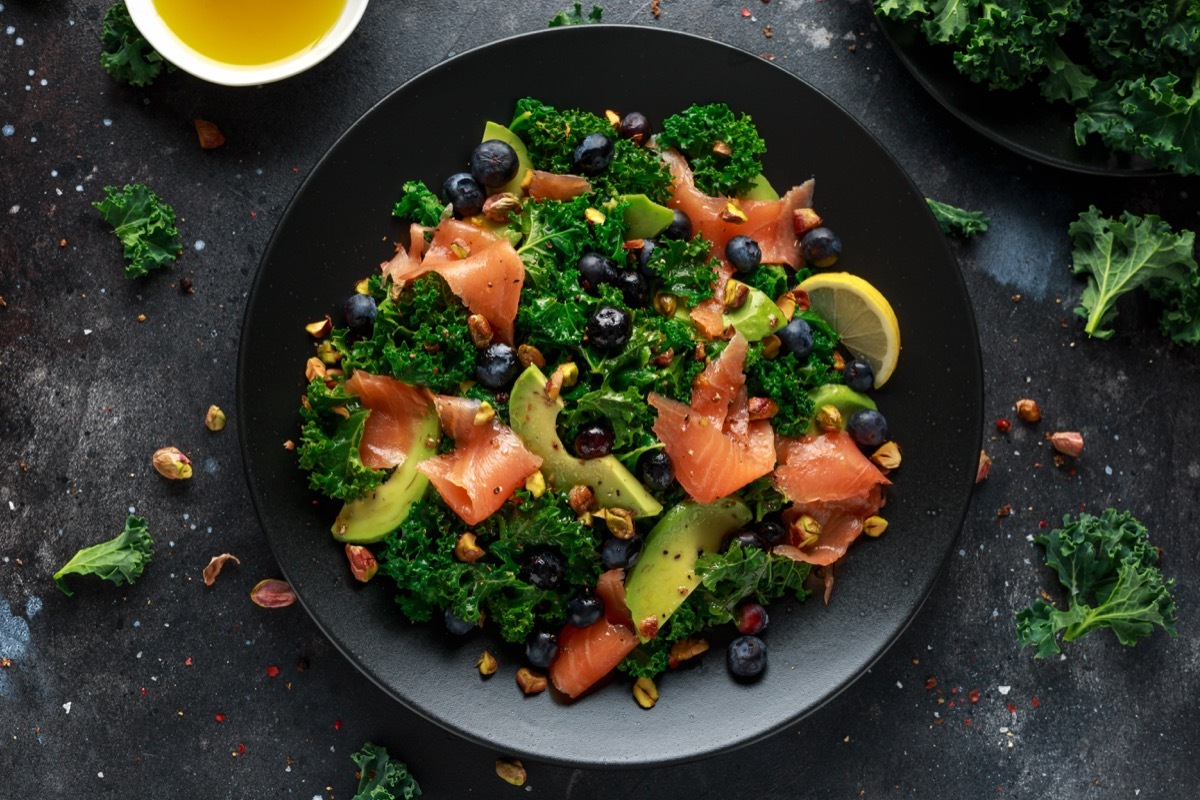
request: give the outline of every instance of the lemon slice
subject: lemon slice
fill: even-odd
[[[901,348],[900,331],[897,318],[886,298],[866,280],[846,272],[814,274],[798,286],[808,293],[812,308],[840,335],[842,344],[855,355],[867,359],[874,371],[874,387],[879,388],[890,378],[896,366]]]

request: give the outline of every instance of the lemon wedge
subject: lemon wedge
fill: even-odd
[[[901,351],[900,329],[897,318],[887,299],[873,286],[861,277],[845,272],[816,274],[803,281],[798,287],[808,293],[812,308],[838,333],[844,346],[855,355],[867,359],[874,371],[874,385],[877,389],[888,380],[894,371]]]

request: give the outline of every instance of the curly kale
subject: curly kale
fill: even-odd
[[[448,204],[443,201],[421,181],[408,181],[403,184],[401,197],[395,204],[392,212],[393,216],[410,220],[426,227],[435,227],[446,214]]]
[[[1176,606],[1169,592],[1175,581],[1164,579],[1158,566],[1159,552],[1149,541],[1147,529],[1129,513],[1110,508],[1098,516],[1082,513],[1076,520],[1069,515],[1063,517],[1063,526],[1033,540],[1045,548],[1047,565],[1054,569],[1067,592],[1068,608],[1063,612],[1041,598],[1017,614],[1017,633],[1021,644],[1035,646],[1037,658],[1041,658],[1061,652],[1055,634],[1063,630],[1063,641],[1071,641],[1099,628],[1109,627],[1123,645],[1135,645],[1138,639],[1150,635],[1156,624],[1172,636],[1177,635],[1175,618]]]
[[[582,3],[577,2],[573,4],[573,9],[561,11],[549,20],[548,27],[559,27],[568,25],[600,23],[602,20],[603,10],[601,6],[593,5],[590,11],[585,17],[582,10]]]
[[[165,65],[171,72],[175,69],[147,41],[133,23],[125,3],[117,2],[107,10],[104,17],[101,35],[102,52],[100,56],[100,64],[114,78],[137,87],[147,86],[160,74]]]
[[[359,780],[356,792],[350,800],[412,800],[422,795],[421,789],[415,779],[408,771],[407,765],[390,757],[386,748],[368,742],[358,751],[350,756],[358,768]]]
[[[359,452],[364,427],[369,411],[339,383],[330,388],[323,378],[314,378],[308,385],[305,405],[301,408],[302,425],[300,445],[297,450],[301,468],[308,472],[309,487],[331,498],[349,501],[363,496],[380,485],[386,477],[385,471],[373,469],[363,464]]]
[[[751,190],[755,179],[762,171],[761,157],[766,151],[766,146],[749,115],[735,113],[724,102],[706,105],[694,105],[683,112],[664,119],[657,140],[660,146],[676,148],[686,156],[693,172],[697,188],[709,195],[739,195]]]
[[[956,235],[963,238],[969,238],[979,233],[987,232],[990,219],[980,211],[969,211],[937,201],[931,198],[926,198],[926,202],[934,216],[942,232],[947,235]]]
[[[655,290],[674,295],[690,308],[711,297],[719,263],[718,259],[710,256],[711,244],[700,235],[688,240],[661,240],[656,244],[647,261],[646,271],[655,276]]]
[[[152,270],[163,268],[173,263],[182,251],[174,209],[143,184],[133,184],[119,190],[111,186],[104,187],[106,199],[92,203],[123,244],[126,261],[124,272],[126,279],[144,277]]]
[[[838,340],[836,333],[815,313],[807,311],[796,315],[809,322],[813,332],[815,345],[811,354],[802,361],[790,352],[780,352],[773,358],[765,358],[763,343],[753,343],[748,350],[745,367],[748,391],[751,396],[769,398],[778,405],[778,412],[772,421],[774,429],[779,435],[789,437],[798,436],[806,433],[815,409],[809,391],[824,384],[841,382],[841,376],[832,367],[832,356]]]

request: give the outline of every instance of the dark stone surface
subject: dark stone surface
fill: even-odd
[[[397,84],[453,54],[506,35],[540,28],[565,3],[374,2],[350,43],[326,63],[285,83],[254,89],[223,89],[175,73],[143,91],[115,84],[96,64],[102,3],[2,0],[0,49],[0,141],[0,515],[0,658],[0,793],[1,797],[348,797],[354,792],[350,753],[371,739],[408,761],[430,797],[498,796],[513,791],[493,774],[494,753],[439,730],[389,700],[328,644],[298,606],[269,612],[247,602],[249,588],[278,569],[249,504],[234,430],[210,434],[201,421],[210,402],[233,409],[235,357],[246,292],[266,241],[296,187],[340,132]],[[801,723],[745,750],[679,767],[637,772],[583,772],[529,763],[529,797],[615,797],[1193,797],[1200,772],[1200,734],[1193,718],[1200,689],[1200,640],[1192,623],[1200,596],[1200,549],[1196,544],[1200,421],[1194,411],[1200,354],[1165,343],[1148,306],[1124,302],[1112,341],[1088,341],[1071,312],[1082,286],[1069,275],[1068,223],[1087,206],[1159,214],[1178,227],[1196,229],[1195,180],[1085,178],[1027,162],[985,141],[945,112],[910,79],[873,27],[868,2],[746,2],[689,2],[664,0],[659,20],[645,3],[606,3],[605,20],[688,30],[767,55],[827,93],[871,129],[929,196],[990,213],[993,229],[975,243],[955,245],[979,322],[986,377],[985,447],[995,460],[991,475],[977,490],[955,555],[925,607],[896,645],[847,692]],[[1125,507],[1147,524],[1177,585],[1181,633],[1122,648],[1106,631],[1071,644],[1064,657],[1037,661],[1013,639],[1013,614],[1044,590],[1056,591],[1029,536],[1067,512]],[[105,184],[148,183],[177,209],[187,249],[174,270],[136,283],[120,278],[120,248],[89,206]],[[74,599],[58,593],[48,577],[79,548],[115,535],[130,507],[150,519],[158,547],[152,566],[132,588],[80,580]],[[149,453],[171,442],[193,455],[198,477],[185,486],[166,483],[150,470]],[[1054,467],[1044,431],[1081,430],[1088,444],[1073,470]],[[1038,399],[1046,419],[1001,437],[990,425],[1024,395]],[[191,120],[216,120],[230,141],[214,153],[197,149]],[[240,557],[210,589],[199,574],[211,556],[228,551]],[[438,114],[471,113],[452,105],[414,110],[413,125],[435,124]]]

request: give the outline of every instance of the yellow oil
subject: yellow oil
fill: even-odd
[[[343,11],[345,0],[154,0],[154,4],[164,22],[188,47],[216,61],[237,66],[257,66],[285,59],[307,50],[332,28]]]

